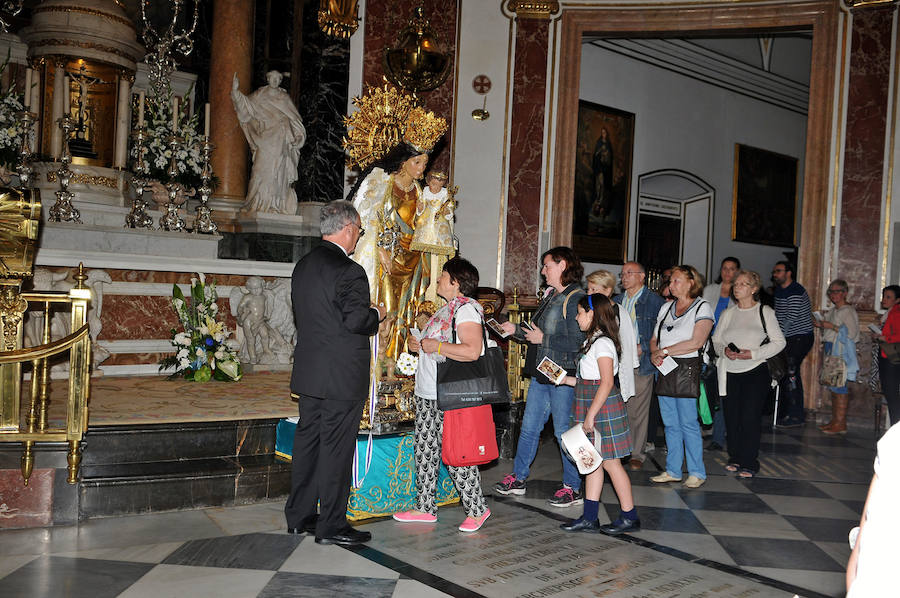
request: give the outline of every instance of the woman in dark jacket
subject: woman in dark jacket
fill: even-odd
[[[556,247],[543,254],[541,272],[549,286],[548,291],[532,318],[530,325],[517,325],[507,322],[501,326],[516,341],[529,344],[529,352],[535,352],[535,364],[540,364],[545,356],[573,374],[584,336],[576,320],[578,302],[585,295],[579,283],[583,275],[583,266],[573,251],[567,247]],[[503,495],[524,495],[525,482],[536,454],[542,429],[552,414],[554,433],[558,442],[562,433],[570,428],[574,398],[574,388],[566,385],[557,385],[538,371],[534,371],[530,382],[514,464],[514,470],[495,485],[494,491]],[[563,452],[560,444],[563,473],[562,487],[548,500],[552,506],[565,507],[582,504],[581,479],[576,466]]]

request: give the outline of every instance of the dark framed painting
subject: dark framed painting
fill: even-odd
[[[790,247],[796,245],[795,218],[798,195],[798,159],[793,157],[741,144],[735,144],[734,189],[732,220],[732,239],[736,241],[776,246]]]
[[[613,264],[623,264],[626,255],[634,137],[635,114],[581,100],[578,110],[572,232],[572,248],[582,261]]]

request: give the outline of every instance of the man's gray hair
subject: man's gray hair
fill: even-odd
[[[359,215],[352,203],[346,200],[334,200],[324,205],[321,210],[320,215],[320,232],[323,236],[332,235],[338,232],[349,223],[355,223]]]

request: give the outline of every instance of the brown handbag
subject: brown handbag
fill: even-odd
[[[666,375],[659,375],[656,380],[655,389],[657,395],[678,398],[698,398],[700,394],[700,374],[702,367],[702,362],[699,356],[681,358],[672,357],[679,365]]]

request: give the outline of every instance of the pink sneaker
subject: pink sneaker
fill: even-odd
[[[410,522],[429,523],[435,523],[438,516],[412,510],[393,514],[393,519],[399,522],[412,523]]]
[[[491,510],[486,509],[482,516],[478,518],[467,517],[458,529],[463,532],[474,532],[480,529],[491,514]]]

